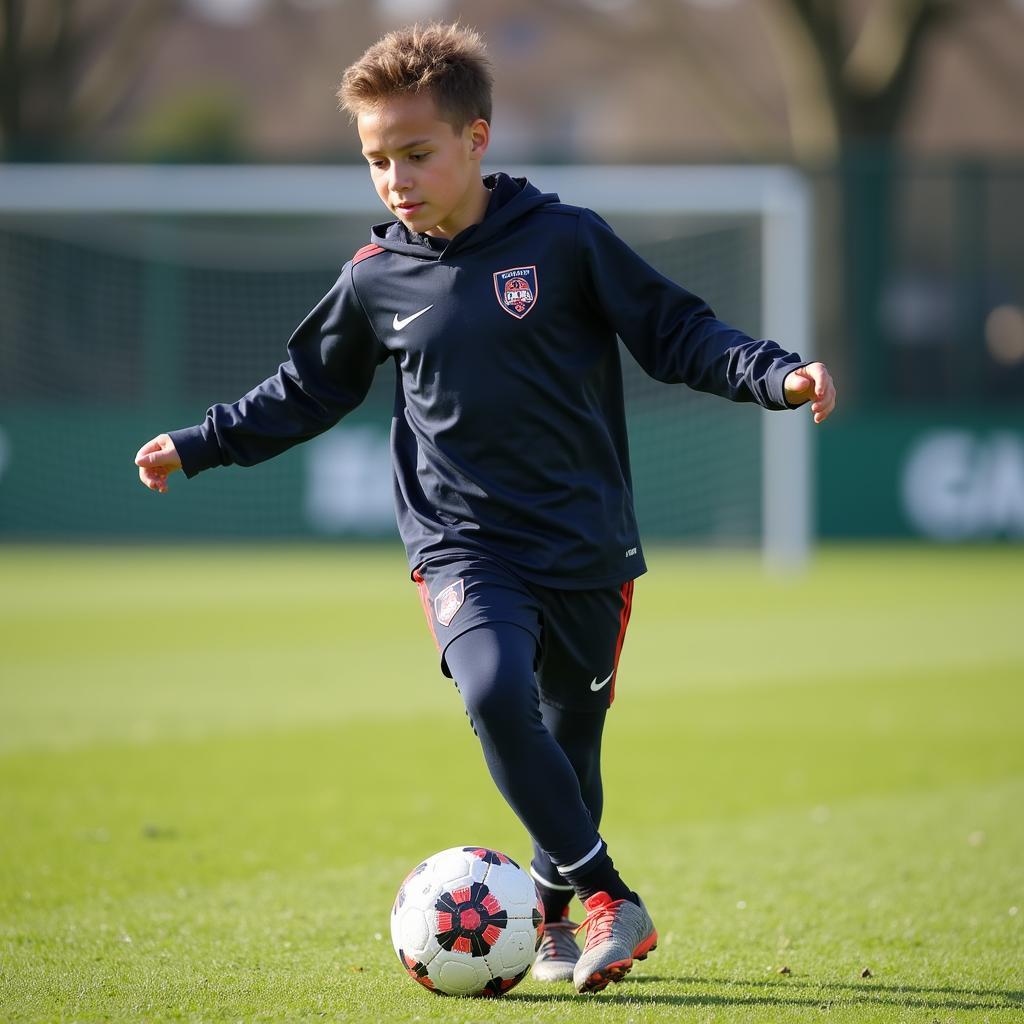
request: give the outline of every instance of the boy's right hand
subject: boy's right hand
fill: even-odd
[[[148,442],[140,449],[135,458],[135,463],[139,468],[139,476],[142,483],[150,489],[165,494],[167,490],[167,478],[169,474],[181,468],[181,461],[170,437],[166,433],[159,435]]]

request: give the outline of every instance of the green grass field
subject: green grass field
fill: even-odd
[[[401,973],[387,934],[390,902],[405,872],[427,853],[459,843],[484,843],[528,859],[525,835],[493,790],[453,687],[438,672],[429,635],[397,544],[380,550],[325,547],[0,548],[0,1019],[7,1021],[235,1020],[644,1022],[661,1021],[1021,1022],[1024,1018],[1024,547],[966,550],[860,548],[825,550],[807,576],[787,581],[765,579],[753,558],[652,550],[651,573],[639,582],[605,746],[606,836],[623,875],[645,895],[661,933],[660,949],[622,984],[586,998],[528,980],[501,1001],[434,998]]]

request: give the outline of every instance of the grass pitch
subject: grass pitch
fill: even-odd
[[[661,933],[660,949],[622,984],[585,999],[529,979],[500,1002],[435,998],[404,977],[390,948],[387,916],[397,883],[422,856],[457,843],[491,844],[525,861],[526,837],[491,785],[453,687],[441,675],[398,545],[385,548],[0,548],[0,1019],[10,1021],[233,1020],[638,1022],[661,1021],[1021,1022],[1024,1013],[1024,550],[826,549],[808,575],[787,581],[765,579],[752,559],[652,551],[650,574],[639,581],[605,745],[606,835],[623,876],[644,893]]]

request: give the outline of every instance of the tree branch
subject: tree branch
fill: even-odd
[[[876,0],[869,8],[860,32],[843,68],[844,79],[853,90],[864,96],[877,96],[885,91],[892,81],[905,57],[912,36],[920,22],[928,16],[933,5],[929,0]]]
[[[966,12],[967,0],[877,0],[869,10],[861,32],[843,68],[844,78],[851,90],[864,97],[882,97],[885,93],[901,92],[914,77],[925,38],[930,35],[936,26]]]
[[[74,126],[78,131],[99,124],[126,94],[126,85],[136,74],[141,66],[152,57],[150,44],[176,6],[176,0],[150,0],[131,6],[124,17],[114,40],[101,54],[96,65],[85,75],[78,89],[78,98],[73,112]]]
[[[2,0],[0,7],[3,16],[1,49],[2,59],[0,66],[0,130],[8,146],[20,135],[21,116],[19,59],[21,28],[21,12],[18,0]]]
[[[611,52],[621,54],[627,49],[635,53],[660,54],[655,58],[684,79],[685,87],[689,92],[699,94],[703,103],[711,110],[722,130],[751,154],[763,154],[766,149],[777,148],[777,139],[768,126],[765,115],[722,69],[720,64],[679,20],[685,16],[676,3],[647,1],[644,5],[644,17],[626,21],[595,13],[591,8],[573,0],[545,0],[536,7],[549,17],[553,14],[578,33],[581,21],[592,36],[600,38]]]
[[[834,106],[830,101],[832,92],[820,47],[810,30],[805,10],[803,14],[796,8],[807,5],[787,0],[770,0],[758,6],[777,57],[776,63],[787,97],[787,113],[793,147],[798,159],[810,163],[837,157],[840,143],[838,122]]]

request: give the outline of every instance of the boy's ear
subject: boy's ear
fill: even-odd
[[[468,126],[468,136],[471,147],[470,153],[476,158],[482,157],[488,148],[490,135],[490,127],[488,122],[482,118],[478,118]]]

